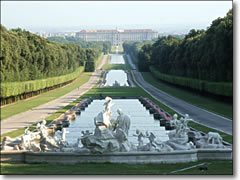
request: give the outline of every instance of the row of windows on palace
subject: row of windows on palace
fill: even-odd
[[[136,41],[151,40],[158,37],[158,33],[156,32],[143,32],[125,33],[100,33],[95,32],[91,33],[76,33],[76,37],[78,37],[86,41],[109,41],[113,44],[117,44],[115,45],[121,44],[125,41],[133,40]]]

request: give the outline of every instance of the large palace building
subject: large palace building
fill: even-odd
[[[130,30],[83,30],[79,32],[76,33],[76,37],[78,37],[85,41],[109,41],[113,44],[112,45],[116,46],[123,45],[121,44],[125,41],[138,41],[151,40],[158,37],[158,33],[157,32],[150,29],[134,29]]]

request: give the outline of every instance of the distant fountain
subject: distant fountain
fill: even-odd
[[[105,81],[104,86],[112,86],[114,87],[127,86],[129,87],[130,86],[128,82],[128,77],[126,72],[122,70],[111,70],[109,71],[108,71],[105,79],[104,79]]]

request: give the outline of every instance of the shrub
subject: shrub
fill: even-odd
[[[158,79],[177,85],[193,89],[198,90],[202,92],[205,92],[217,95],[232,97],[233,96],[232,89],[232,83],[228,82],[210,82],[208,81],[195,79],[182,77],[171,75],[160,73],[155,67],[151,66],[150,69],[151,73]]]

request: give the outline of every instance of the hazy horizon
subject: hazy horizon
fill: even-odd
[[[95,2],[87,1],[83,2],[77,1],[72,1],[68,2],[62,1],[35,2],[27,1],[21,2],[7,1],[1,1],[1,13],[2,25],[9,29],[19,27],[30,31],[37,32],[43,31],[52,32],[77,31],[83,29],[108,29],[149,28],[161,32],[186,33],[191,29],[206,29],[214,19],[225,16],[228,10],[232,8],[232,1],[178,1],[180,2],[172,1],[115,1],[117,2],[109,1]]]

